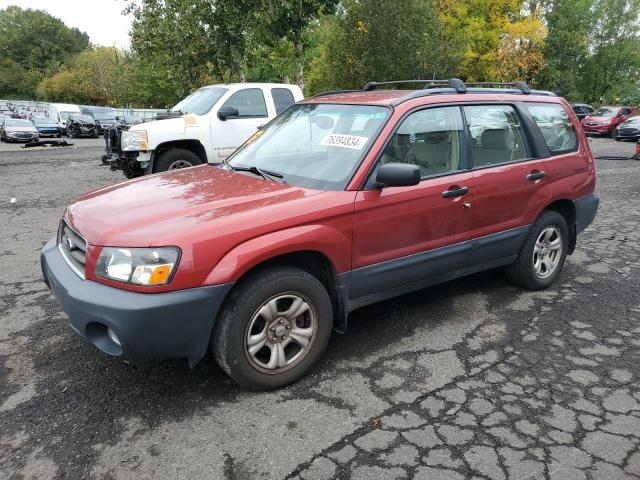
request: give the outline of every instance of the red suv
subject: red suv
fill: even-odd
[[[359,307],[484,270],[503,266],[509,279],[531,290],[547,288],[559,274],[567,255],[574,251],[577,235],[593,221],[597,208],[594,161],[575,114],[562,98],[517,83],[494,88],[474,86],[453,80],[433,82],[419,90],[386,90],[371,82],[363,91],[327,92],[295,104],[257,132],[224,163],[162,173],[95,190],[79,198],[67,208],[56,238],[45,245],[41,257],[44,279],[68,314],[73,330],[108,355],[141,358],[183,357],[193,365],[211,349],[219,365],[239,384],[255,390],[283,386],[301,377],[321,358],[332,330],[345,331],[348,314]]]
[[[628,107],[614,106],[602,106],[593,113],[583,118],[581,122],[583,128],[586,133],[590,133],[611,136],[616,127],[634,115],[634,110]]]

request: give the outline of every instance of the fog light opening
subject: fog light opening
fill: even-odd
[[[116,334],[111,328],[108,328],[107,331],[109,339],[119,347],[122,347],[119,337]]]

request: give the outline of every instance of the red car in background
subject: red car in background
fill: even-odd
[[[611,135],[617,126],[632,116],[637,113],[632,108],[621,106],[602,106],[596,110],[593,114],[587,116],[580,122],[586,134]]]

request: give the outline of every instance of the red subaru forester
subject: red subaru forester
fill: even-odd
[[[530,90],[526,83],[473,85],[455,79],[430,82],[416,90],[388,90],[373,82],[360,91],[326,92],[294,105],[257,132],[224,163],[162,173],[95,190],[80,197],[67,208],[56,238],[45,244],[41,256],[44,279],[68,315],[74,331],[108,355],[138,358],[186,357],[193,365],[211,349],[220,366],[237,382],[251,389],[269,389],[289,384],[304,375],[322,357],[332,329],[345,330],[348,314],[359,307],[486,269],[503,267],[511,280],[532,290],[547,288],[559,274],[566,256],[574,251],[577,235],[593,221],[597,210],[594,161],[578,119],[564,100],[548,92]]]

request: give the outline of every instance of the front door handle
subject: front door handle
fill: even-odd
[[[468,188],[463,186],[462,187],[456,186],[452,186],[447,190],[441,193],[443,198],[447,198],[461,196],[467,193],[468,193]]]
[[[526,176],[527,180],[532,181],[538,180],[544,178],[545,176],[545,172],[543,171],[534,170]]]

